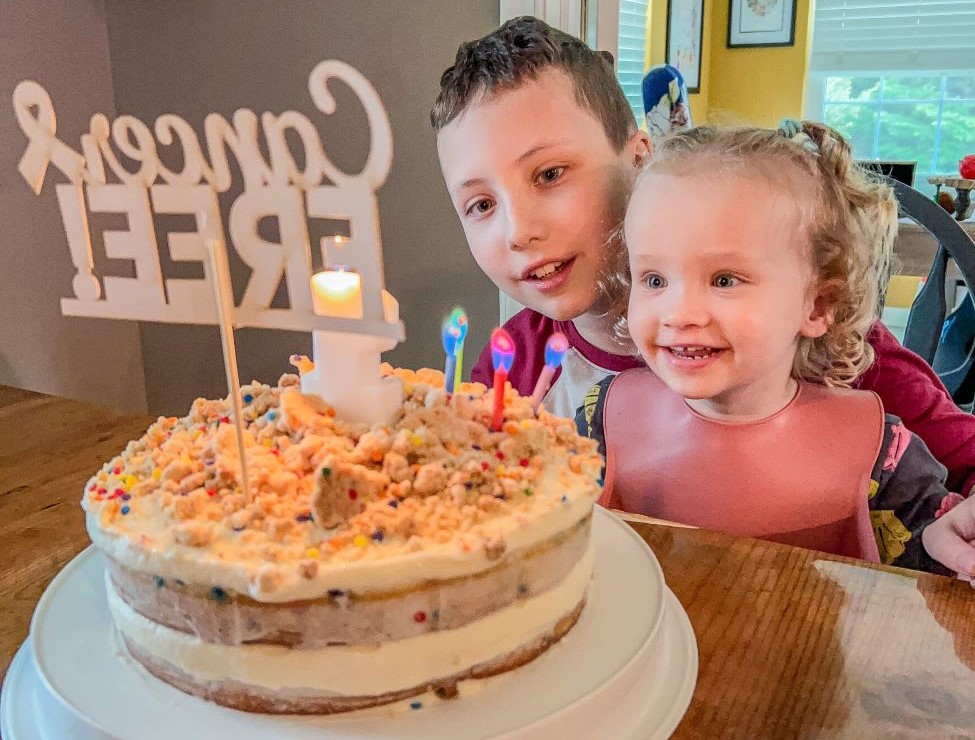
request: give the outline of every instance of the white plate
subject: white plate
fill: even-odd
[[[30,629],[36,663],[19,652],[17,671],[12,664],[4,695],[3,730],[6,740],[110,737],[155,740],[232,737],[343,740],[370,738],[448,738],[460,740],[501,737],[564,740],[569,737],[627,738],[666,737],[676,726],[689,703],[697,675],[696,642],[685,613],[664,585],[659,565],[643,541],[628,526],[598,509],[593,528],[597,557],[589,601],[577,626],[557,646],[525,667],[473,685],[461,683],[461,698],[447,702],[423,696],[423,709],[413,712],[401,705],[327,717],[303,717],[248,714],[221,707],[183,693],[152,677],[128,656],[116,637],[105,602],[102,558],[89,549],[72,561],[52,582],[38,606]],[[49,726],[48,717],[74,722],[78,728],[67,733]],[[38,709],[25,719],[19,709],[32,704]]]
[[[86,725],[51,696],[41,681],[37,671],[30,639],[28,639],[17,652],[8,669],[0,698],[0,735],[6,740],[105,740],[108,736]]]
[[[616,693],[611,712],[581,720],[570,708],[562,722],[537,725],[523,734],[533,739],[557,737],[562,740],[584,736],[606,740],[625,738],[644,740],[663,740],[678,726],[691,699],[696,682],[698,661],[695,637],[687,616],[674,596],[669,593],[660,635],[660,649],[652,651],[629,691]],[[0,701],[0,735],[8,740],[106,740],[109,736],[92,728],[51,695],[39,678],[29,638],[17,653],[8,671]]]

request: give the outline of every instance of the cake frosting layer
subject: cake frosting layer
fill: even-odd
[[[346,424],[317,397],[300,394],[296,376],[284,376],[276,388],[256,383],[242,387],[250,498],[243,494],[229,401],[197,400],[186,418],[162,417],[88,482],[83,500],[88,530],[94,544],[123,566],[156,577],[242,594],[262,603],[282,603],[323,598],[338,589],[364,593],[413,588],[426,581],[461,578],[494,568],[505,553],[528,549],[586,520],[599,491],[600,459],[592,442],[579,437],[571,421],[536,412],[509,387],[506,393],[504,423],[500,431],[490,431],[492,394],[479,384],[463,384],[451,398],[443,392],[442,375],[435,371],[394,371],[404,384],[404,411],[394,425],[369,427]]]
[[[279,646],[257,645],[232,646],[215,644],[153,622],[129,607],[106,578],[109,606],[115,622],[125,639],[153,659],[174,667],[198,683],[230,682],[273,692],[359,697],[388,694],[417,686],[423,686],[511,653],[552,631],[557,623],[582,603],[592,574],[593,554],[591,546],[561,583],[538,596],[517,603],[458,629],[441,631],[377,645],[361,646],[335,646],[309,650],[295,650]]]
[[[196,587],[129,569],[109,560],[106,567],[115,592],[136,612],[161,625],[219,644],[272,644],[304,649],[334,645],[374,644],[439,631],[455,629],[522,600],[529,599],[559,584],[589,548],[591,517],[528,550],[510,552],[492,568],[473,575],[444,581],[428,580],[412,588],[383,593],[375,591],[363,596],[353,591],[335,590],[325,598],[283,604],[259,602],[234,592]]]

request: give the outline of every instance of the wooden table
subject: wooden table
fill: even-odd
[[[652,547],[663,566],[667,581],[688,612],[697,635],[701,670],[692,702],[675,738],[975,738],[975,591],[960,581],[880,567],[803,550],[706,531],[635,522],[631,524]],[[3,673],[26,634],[32,611],[46,584],[64,564],[88,543],[78,502],[84,481],[101,463],[142,432],[151,419],[119,415],[87,404],[0,387],[0,540],[3,556],[0,566],[0,669]]]

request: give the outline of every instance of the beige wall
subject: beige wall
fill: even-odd
[[[10,101],[14,87],[21,79],[32,78],[46,87],[56,104],[58,132],[67,141],[77,143],[93,112],[114,113],[105,12],[102,0],[45,0],[5,0],[0,3],[0,229],[0,384],[89,400],[120,409],[145,411],[146,402],[138,328],[134,323],[63,317],[60,313],[59,297],[71,296],[72,267],[53,186],[62,176],[51,171],[41,196],[36,196],[16,170],[26,141],[17,124]]]
[[[107,0],[104,13],[99,3],[62,1],[52,20],[53,1],[43,1],[30,24],[19,18],[36,8],[33,0],[15,0],[17,48],[0,53],[17,64],[0,70],[4,100],[17,80],[32,75],[49,88],[69,139],[75,141],[93,112],[132,114],[150,122],[166,111],[180,114],[201,134],[204,115],[215,110],[228,116],[241,106],[260,111],[300,110],[318,125],[330,156],[350,170],[360,165],[369,140],[351,94],[339,100],[339,112],[326,118],[309,102],[307,75],[321,59],[336,58],[353,64],[373,82],[389,111],[395,140],[392,173],[379,195],[388,288],[399,300],[409,339],[385,358],[403,366],[441,365],[440,322],[454,304],[464,305],[472,319],[468,367],[496,324],[499,294],[473,263],[441,179],[428,115],[443,71],[461,41],[487,33],[498,24],[498,0],[445,3],[438,0],[228,0],[145,2]],[[17,329],[0,328],[0,382],[74,396],[100,398],[123,377],[131,382],[105,401],[135,407],[147,404],[152,413],[182,413],[197,395],[216,396],[227,393],[217,328],[61,319],[57,299],[69,294],[70,262],[52,188],[36,198],[19,177],[7,144],[23,140],[8,106],[0,107],[0,194],[15,193],[16,207],[0,201],[0,216],[18,218],[18,211],[30,210],[5,237],[4,252],[18,251],[16,276],[9,283],[34,285],[33,294],[9,290],[4,279],[3,315],[21,315]],[[272,330],[241,330],[237,337],[241,378],[271,381],[290,369],[286,359],[291,352],[310,352],[310,335]],[[84,325],[86,334],[76,329],[69,352],[52,338],[41,350],[31,345],[40,337],[68,334],[57,327]],[[48,41],[74,49],[58,67],[39,48]],[[238,300],[247,278],[243,263],[232,263]],[[66,358],[56,366],[44,367],[39,358],[59,350]],[[162,232],[182,228],[157,218],[158,242],[163,245]],[[241,187],[220,196],[225,215]],[[43,254],[46,267],[32,266],[26,255]],[[178,276],[163,254],[164,273]],[[46,271],[58,279],[41,281]]]

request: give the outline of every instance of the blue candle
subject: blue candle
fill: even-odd
[[[445,389],[447,393],[454,393],[455,373],[458,346],[461,339],[461,328],[447,319],[442,326],[442,342],[445,353],[445,367],[444,371]]]

